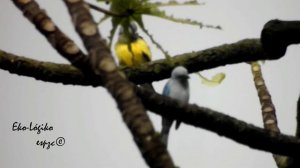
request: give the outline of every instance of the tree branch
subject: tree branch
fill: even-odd
[[[299,168],[300,166],[300,157],[299,155],[295,157],[289,157],[284,168]],[[300,95],[297,102],[297,114],[296,119],[297,123],[296,132],[296,137],[299,138],[300,138]]]
[[[253,76],[254,82],[260,102],[261,106],[262,115],[264,126],[265,129],[271,131],[271,133],[276,134],[280,133],[280,128],[279,130],[276,114],[276,110],[272,100],[271,95],[268,90],[266,85],[262,74],[261,67],[257,62],[252,62],[251,64],[251,68]],[[286,165],[286,161],[289,157],[273,154],[273,157],[278,167],[278,168],[282,168]]]
[[[248,62],[260,60],[269,60],[278,59],[281,57],[275,57],[266,53],[261,44],[259,39],[246,39],[230,44],[226,44],[219,46],[195,52],[182,54],[173,56],[169,62],[165,60],[160,60],[154,61],[148,64],[145,64],[139,67],[130,68],[126,67],[123,70],[128,76],[130,80],[136,83],[142,83],[155,81],[167,78],[169,78],[169,75],[173,68],[179,65],[186,67],[190,73],[197,72],[202,70],[214,68],[230,64],[234,64],[244,62]]]
[[[138,93],[146,107],[151,110],[160,115],[164,115],[175,118],[180,118],[183,122],[215,132],[222,136],[225,136],[239,143],[249,146],[253,148],[267,151],[283,155],[294,155],[299,148],[300,141],[292,137],[279,134],[274,136],[270,132],[246,123],[216,111],[194,105],[180,105],[175,101],[166,97],[161,96],[143,89],[138,89]],[[49,77],[45,77],[41,80],[45,80],[49,82],[60,82],[65,84],[86,85],[90,85],[91,80],[87,78],[79,71],[70,65],[58,64],[42,62],[9,54],[4,52],[0,52],[0,68],[8,70],[12,73],[16,73],[20,75],[27,75],[38,78],[41,76],[50,74]],[[168,113],[167,111],[172,111],[172,113]],[[62,73],[62,77],[58,75]]]
[[[181,104],[177,101],[153,92],[147,89],[139,88],[137,91],[138,95],[142,98],[143,104],[150,110],[157,114],[170,118],[179,119],[183,122],[197,127],[206,129],[213,132],[231,139],[237,142],[248,146],[252,148],[258,149],[271,152],[277,154],[292,156],[298,156],[300,153],[300,140],[293,137],[280,134],[274,135],[271,131],[262,129],[229,116],[213,110],[206,108],[196,106],[198,105],[193,105]]]
[[[141,102],[134,92],[132,84],[123,78],[114,63],[109,50],[106,46],[98,31],[97,27],[88,10],[85,3],[81,0],[65,0],[77,31],[81,37],[89,53],[89,58],[88,59],[72,41],[64,35],[39,6],[34,0],[12,0],[14,3],[23,13],[48,40],[57,51],[66,58],[74,65],[80,69],[86,76],[91,76],[98,80],[102,80],[104,85],[116,100],[119,108],[122,113],[122,117],[129,128],[134,137],[134,139],[146,161],[151,167],[174,167],[173,163],[164,145],[160,140],[159,136],[155,134],[154,129],[150,120],[146,113],[144,108]]]
[[[48,41],[57,51],[74,65],[82,70],[87,70],[87,67],[84,66],[88,60],[87,58],[75,43],[62,32],[61,31],[54,23],[44,10],[41,9],[37,3],[33,0],[12,0],[15,5],[22,11],[24,16],[30,21],[34,24],[38,31],[46,37]]]
[[[268,22],[267,22],[264,27],[261,34],[261,39],[264,50],[265,49],[266,53],[273,55],[278,58],[285,54],[286,50],[286,46],[292,44],[296,44],[300,43],[300,21],[286,21],[276,20],[272,20]],[[295,157],[288,157],[290,158],[282,157],[278,157],[276,158],[282,158],[278,160],[280,164],[276,164],[281,168],[296,168],[300,167],[300,165],[299,156]],[[298,126],[297,127],[296,137],[300,138],[299,137]]]
[[[126,75],[129,80],[137,84],[147,83],[164,79],[169,78],[169,75],[174,67],[178,65],[183,65],[188,69],[190,73],[197,72],[203,70],[231,64],[253,61],[268,59],[277,59],[269,56],[265,53],[258,39],[245,39],[235,43],[222,45],[201,51],[183,54],[172,57],[171,60],[174,64],[170,64],[167,60],[163,59],[154,61],[147,64],[143,64],[142,66],[129,68],[130,67],[124,67],[120,68]],[[103,83],[97,78],[86,77],[74,67],[66,64],[57,64],[46,62],[38,62],[24,57],[20,57],[0,50],[2,59],[2,64],[0,68],[17,73],[18,74],[36,78],[40,80],[52,82],[60,82],[64,84],[71,84],[88,85],[99,86]],[[42,72],[26,71],[26,73],[21,69],[15,68],[15,65],[24,64],[23,69],[24,67],[36,69],[34,65],[40,64],[46,67]],[[51,75],[51,79],[47,79],[47,77],[43,74],[47,73]],[[12,66],[10,66],[3,64],[4,60]],[[65,79],[57,80],[63,76],[67,77]],[[9,63],[11,59],[15,61]]]
[[[87,2],[85,3],[88,4],[90,8],[97,11],[105,14],[110,16],[121,17],[125,17],[128,15],[120,14],[116,13],[109,10],[104,9],[100,7]]]
[[[264,126],[264,128],[273,132],[274,132],[274,134],[280,133],[280,129],[278,127],[277,123],[276,110],[274,104],[273,104],[271,96],[268,90],[262,75],[261,69],[260,65],[256,62],[252,62],[251,64],[251,68],[254,80],[254,82],[257,92],[260,102],[262,110],[262,115]]]
[[[48,62],[39,61],[32,59],[15,55],[4,51],[0,50],[0,68],[8,71],[11,73],[34,78],[40,80],[47,82],[78,85],[97,85],[101,84],[102,86],[101,80],[97,80],[97,82],[93,84],[96,80],[92,80],[84,75],[80,70],[73,66],[68,64],[60,64]]]
[[[296,133],[296,137],[300,138],[300,95],[297,102],[297,118],[296,116],[297,124]]]
[[[161,142],[160,137],[156,134],[153,126],[140,99],[136,94],[133,86],[118,69],[106,44],[104,39],[101,36],[89,10],[88,11],[87,4],[82,0],[64,0],[72,19],[75,29],[80,36],[89,54],[90,66],[96,76],[101,77],[104,85],[116,101],[124,121],[133,136],[134,140],[147,164],[151,167],[156,168],[171,168],[175,167],[170,155],[167,150],[165,145]]]
[[[265,24],[261,34],[261,39],[263,46],[267,53],[274,56],[274,57],[278,57],[278,58],[285,54],[288,45],[300,43],[300,21],[287,21],[275,20],[271,20]]]

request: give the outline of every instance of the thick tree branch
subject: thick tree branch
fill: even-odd
[[[148,64],[145,64],[139,67],[130,68],[126,67],[122,70],[129,75],[129,79],[135,83],[150,82],[168,78],[170,73],[175,66],[181,65],[187,68],[190,73],[196,72],[207,69],[213,68],[230,64],[259,60],[274,59],[265,53],[259,40],[257,39],[246,39],[230,44],[225,44],[220,46],[207,49],[200,51],[173,56],[170,61],[160,60],[154,61]]]
[[[90,65],[95,75],[102,78],[103,83],[105,87],[110,93],[116,101],[124,121],[133,135],[134,140],[149,167],[158,168],[171,168],[175,167],[173,162],[165,146],[161,141],[158,135],[155,133],[154,128],[150,120],[140,99],[136,94],[133,86],[118,69],[113,59],[109,49],[106,45],[105,41],[101,36],[88,8],[86,3],[82,0],[64,0],[72,19],[74,25],[77,32],[80,36],[89,54]]]
[[[300,43],[300,21],[286,21],[276,20],[272,20],[268,22],[267,22],[264,27],[261,34],[261,40],[264,48],[269,54],[279,58],[280,57],[285,54],[288,45]]]
[[[300,155],[300,139],[296,139],[295,137],[288,136],[281,134],[273,134],[271,131],[262,129],[229,116],[213,110],[206,108],[196,106],[198,105],[193,105],[181,104],[177,101],[153,92],[147,89],[140,88],[136,90],[138,94],[141,97],[144,104],[147,108],[157,114],[170,118],[179,119],[183,122],[197,127],[203,128],[216,133],[220,135],[231,139],[237,142],[248,146],[252,148],[258,149],[271,152],[276,154],[292,156],[296,156]]]
[[[297,102],[297,115],[296,119],[297,123],[296,133],[296,137],[300,138],[300,95]]]
[[[261,38],[262,44],[266,52],[279,58],[280,57],[285,54],[286,50],[286,46],[292,44],[296,44],[300,43],[300,21],[288,21],[272,20],[265,24],[261,34]],[[288,157],[290,158],[282,157],[276,157],[277,159],[277,165],[282,168],[296,168],[300,167],[300,160],[299,156],[297,157]],[[296,135],[297,137],[298,132],[298,126]]]
[[[300,95],[297,102],[297,121],[296,136],[298,138],[300,138]],[[299,168],[300,166],[300,155],[297,156],[291,159],[292,161],[292,162],[288,168]]]
[[[32,59],[15,55],[4,51],[0,50],[0,68],[8,71],[11,73],[34,78],[40,80],[47,82],[60,83],[67,84],[82,85],[86,86],[87,85],[93,85],[92,82],[97,82],[93,84],[96,85],[102,84],[100,80],[91,80],[87,77],[79,70],[75,67],[71,65],[65,64],[60,64],[48,62],[39,61]]]
[[[249,146],[253,148],[272,152],[274,153],[292,155],[295,153],[297,148],[299,149],[300,141],[290,137],[279,134],[272,137],[271,132],[267,131],[231,117],[215,111],[206,108],[198,107],[194,105],[185,106],[177,104],[172,100],[158,95],[143,89],[138,89],[138,93],[141,97],[147,108],[161,115],[166,115],[174,118],[178,117],[183,119],[183,122],[215,132],[222,136],[225,136],[235,141]],[[8,54],[4,52],[0,52],[0,68],[8,70],[12,73],[15,73],[21,75],[28,75],[32,77],[41,78],[38,76],[43,76],[42,80],[50,82],[60,82],[66,84],[85,85],[89,85],[91,84],[89,79],[84,77],[82,73],[75,68],[69,65],[64,65],[51,63],[41,62]],[[48,78],[44,78],[43,75],[49,76]],[[60,73],[64,77],[59,77]],[[173,113],[168,113],[167,111],[171,111]],[[290,145],[291,147],[285,148]],[[290,148],[294,148],[291,151]]]
[[[88,61],[87,57],[86,57],[76,44],[62,32],[61,31],[53,22],[50,17],[49,18],[45,11],[41,9],[37,3],[33,0],[12,0],[15,5],[21,10],[26,18],[33,23],[39,32],[45,36],[50,44],[63,56],[68,60],[74,65],[82,70],[87,70],[87,67],[84,67],[84,63]]]
[[[222,45],[201,51],[183,54],[172,57],[171,60],[174,64],[170,64],[167,60],[163,59],[154,61],[150,63],[137,67],[131,68],[126,67],[120,68],[132,82],[139,84],[156,81],[168,78],[170,73],[175,66],[179,65],[183,65],[188,69],[190,73],[197,72],[203,70],[231,64],[268,59],[276,59],[268,56],[264,51],[258,39],[246,39],[235,43]],[[55,82],[61,82],[65,84],[71,84],[88,85],[99,86],[103,84],[99,78],[87,78],[78,70],[74,67],[66,64],[58,64],[42,62],[37,62],[28,58],[20,57],[14,55],[0,50],[2,59],[1,68],[23,75],[34,77],[40,80]],[[15,65],[24,64],[28,69],[31,65],[34,70],[36,68],[32,65],[40,64],[46,66],[43,72],[37,71],[38,72],[32,71],[22,72],[23,70],[15,67]],[[14,62],[10,62],[11,66],[3,64],[3,60],[7,62],[9,60],[14,60]],[[51,79],[47,79],[44,75],[46,73],[51,74]],[[66,79],[59,80],[62,76],[66,76]],[[7,56],[14,56],[12,57],[5,57]]]
[[[299,168],[300,166],[300,155],[299,155],[295,157],[289,157],[284,168]],[[297,121],[296,136],[298,138],[300,138],[300,95],[297,102],[297,112],[296,121]]]
[[[89,53],[89,60],[72,41],[65,36],[38,5],[34,0],[11,0],[48,40],[57,51],[83,72],[85,73],[85,76],[92,76],[95,78],[100,78],[100,75],[104,85],[117,101],[119,107],[122,112],[123,119],[131,131],[137,144],[147,163],[152,167],[174,167],[173,163],[165,147],[160,140],[158,135],[155,134],[151,121],[149,119],[141,102],[134,92],[132,85],[122,77],[113,61],[110,53],[99,33],[97,27],[92,18],[85,3],[80,0],[73,0],[65,1],[68,7],[77,31],[81,37]]]

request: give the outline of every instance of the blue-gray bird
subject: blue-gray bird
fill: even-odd
[[[188,103],[189,97],[189,87],[188,78],[189,78],[187,69],[182,66],[177,66],[179,67],[174,68],[171,74],[171,77],[164,87],[163,91],[163,95],[167,96],[182,102],[184,103]],[[168,137],[173,121],[173,119],[165,118],[163,116],[162,121],[162,125],[161,136],[163,143],[167,146],[168,141]],[[180,121],[177,120],[175,127],[177,130],[180,124]]]

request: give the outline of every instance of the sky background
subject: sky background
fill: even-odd
[[[66,85],[43,82],[27,77],[10,74],[6,71],[0,70],[0,131],[1,135],[0,152],[0,167],[14,168],[19,167],[41,167],[50,168],[55,167],[74,168],[87,167],[92,168],[101,167],[122,168],[126,167],[139,168],[147,167],[122,119],[114,101],[105,89],[89,87]],[[175,55],[193,51],[197,51],[227,43],[233,43],[246,38],[259,38],[263,25],[268,21],[276,18],[286,20],[300,20],[300,0],[253,0],[249,1],[233,0],[222,1],[211,0],[206,2],[206,6],[192,6],[164,8],[168,14],[172,14],[177,17],[194,19],[208,24],[221,25],[224,30],[203,29],[193,26],[179,24],[153,17],[147,16],[143,18],[147,29],[153,34],[155,38],[171,55]],[[260,151],[254,150],[211,132],[188,125],[182,124],[179,130],[171,130],[169,142],[169,150],[174,160],[175,164],[183,168],[192,168],[196,167],[209,168],[216,167],[229,168],[276,167],[271,154]],[[262,128],[262,120],[259,102],[253,81],[250,66],[244,63],[234,65],[217,68],[200,72],[205,76],[210,77],[217,73],[222,72],[226,73],[226,80],[219,87],[208,87],[202,84],[197,75],[191,74],[190,84],[191,94],[190,102],[219,111]],[[277,115],[280,129],[284,134],[293,135],[296,127],[296,104],[300,91],[300,79],[298,75],[300,64],[300,46],[293,45],[288,48],[285,57],[275,61],[266,61],[262,68],[264,77],[277,111]],[[0,1],[0,49],[5,51],[43,61],[49,61],[59,63],[67,63],[36,30],[33,26],[10,1]],[[57,25],[83,49],[82,44],[72,25],[64,4],[61,0],[38,0],[39,5],[44,8]],[[53,131],[42,132],[38,136],[36,132],[24,131],[12,131],[12,126],[15,121],[27,126],[31,122],[39,124],[47,124],[53,126]],[[55,141],[59,137],[65,137],[65,146],[54,146],[47,150],[35,144],[37,140]],[[110,21],[106,21],[100,27],[102,35],[106,38],[111,27]],[[161,129],[161,117],[148,112],[157,130]],[[154,60],[163,58],[162,54],[154,45],[150,44]],[[153,83],[157,92],[161,92],[166,80]],[[102,15],[93,11],[96,20]],[[149,38],[141,33],[144,38],[149,42]]]

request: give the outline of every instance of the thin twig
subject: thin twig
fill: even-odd
[[[88,2],[85,3],[88,4],[91,9],[95,10],[110,16],[121,17],[125,17],[128,15],[120,14],[116,13],[109,10],[107,10],[95,5]]]

